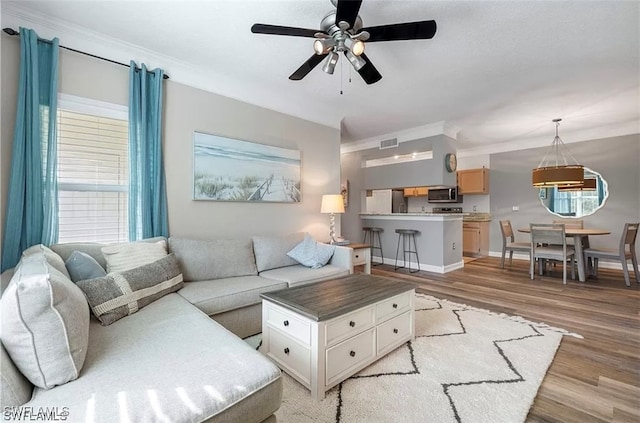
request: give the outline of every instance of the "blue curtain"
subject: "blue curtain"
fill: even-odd
[[[139,68],[131,60],[129,79],[129,151],[130,155],[129,178],[129,237],[130,241],[157,236],[168,236],[167,202],[165,180],[162,155],[162,119],[163,87],[163,71],[159,69],[149,72],[144,64]]]
[[[33,245],[42,243],[48,245],[57,242],[58,232],[58,208],[56,172],[56,128],[59,44],[57,37],[50,41],[40,39],[33,30],[20,28],[20,67],[16,117],[3,244],[1,269],[5,270],[16,265],[23,250]]]

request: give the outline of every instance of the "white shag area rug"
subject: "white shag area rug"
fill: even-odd
[[[397,422],[407,423],[420,422],[470,422],[511,423],[524,421],[546,372],[552,361],[563,335],[580,336],[542,323],[535,323],[516,316],[510,316],[455,303],[416,293],[416,337],[378,361],[330,390],[322,401],[313,401],[308,390],[283,372],[284,383],[283,402],[276,414],[279,423],[301,423],[338,422],[342,423]],[[246,340],[259,349],[260,339],[258,335]]]

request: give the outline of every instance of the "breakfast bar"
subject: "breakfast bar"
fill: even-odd
[[[463,215],[459,213],[422,213],[361,213],[362,225],[378,227],[384,229],[381,235],[382,247],[385,252],[384,263],[394,265],[398,243],[398,236],[395,229],[414,229],[420,232],[416,237],[416,245],[420,263],[411,263],[412,267],[418,266],[421,270],[439,273],[444,273],[464,267],[462,255],[462,227]],[[402,261],[402,245],[400,245],[399,260]],[[375,260],[381,259],[374,255]]]

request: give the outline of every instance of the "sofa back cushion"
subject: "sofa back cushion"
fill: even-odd
[[[282,236],[253,236],[253,245],[255,256],[256,264],[258,272],[283,267],[296,265],[299,263],[286,254],[304,239],[305,233],[300,232]]]
[[[64,261],[60,256],[48,247],[42,244],[38,244],[30,247],[23,251],[21,258],[27,257],[33,255],[41,255],[45,258],[48,263],[61,273],[68,278],[70,278],[69,274]]]
[[[49,263],[42,252],[23,257],[17,267],[9,285],[0,299],[1,327],[0,336],[3,344],[16,367],[34,385],[46,389],[68,382],[77,378],[83,365],[88,345],[89,327],[89,308],[83,293],[72,281]]]
[[[169,237],[169,251],[175,255],[180,265],[185,282],[199,281],[232,277],[257,275],[257,271],[251,239],[231,239],[203,240]]]
[[[74,251],[84,252],[92,257],[105,269],[107,269],[107,262],[102,250],[102,248],[108,245],[115,245],[113,244],[109,244],[90,242],[75,242],[71,243],[67,243],[55,244],[51,246],[51,250],[58,254],[65,263]],[[161,240],[166,240],[166,237],[154,237],[140,241],[143,242],[157,242]]]

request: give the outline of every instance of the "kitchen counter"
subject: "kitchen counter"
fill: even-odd
[[[371,219],[376,218],[394,220],[423,220],[427,221],[460,220],[464,217],[464,213],[442,213],[420,212],[413,213],[409,212],[410,213],[360,213],[361,219]]]
[[[361,213],[362,227],[377,227],[382,229],[381,241],[385,264],[395,265],[396,252],[399,248],[398,243],[398,234],[394,231],[398,229],[414,229],[420,231],[416,236],[416,241],[419,259],[418,267],[422,270],[440,273],[444,273],[464,267],[464,262],[462,258],[462,240],[463,213],[441,213],[422,212],[418,213]],[[402,250],[400,249],[398,256],[400,266],[402,263]],[[415,261],[415,257],[411,254],[410,260]],[[381,257],[375,256],[376,262]],[[416,267],[415,262],[411,266]]]
[[[477,212],[479,213],[462,213],[464,214],[463,219],[464,222],[487,222],[492,220],[491,215],[490,213],[483,213]]]

